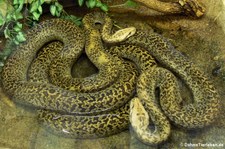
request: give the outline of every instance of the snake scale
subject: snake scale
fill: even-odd
[[[170,133],[170,121],[177,125],[190,129],[195,128],[201,128],[212,123],[218,114],[219,108],[219,97],[215,89],[210,81],[205,74],[198,69],[193,63],[178,51],[163,37],[155,33],[142,32],[138,30],[134,35],[130,33],[130,28],[125,29],[109,36],[112,24],[110,19],[105,13],[92,13],[85,16],[83,20],[85,32],[68,21],[57,19],[47,20],[32,28],[27,34],[27,41],[16,48],[14,53],[8,58],[2,72],[2,81],[5,92],[14,100],[23,104],[41,108],[39,115],[40,120],[44,122],[48,127],[53,129],[53,131],[77,138],[100,137],[111,135],[119,132],[128,127],[129,121],[135,133],[140,140],[148,144],[157,144],[167,140]],[[80,55],[84,47],[89,59],[102,70],[97,74],[83,79],[76,79],[72,78],[70,72],[71,66]],[[38,66],[32,67],[31,63],[36,56],[37,51],[47,43],[54,40],[60,40],[63,44],[52,60],[45,60],[49,56],[44,56],[39,63],[48,62],[44,67]],[[193,103],[182,105],[182,98],[180,94],[177,79],[171,72],[175,73],[179,77],[187,84],[194,97]],[[105,50],[101,42],[101,37],[105,43],[115,42],[117,46]],[[121,58],[129,59],[134,62],[139,70],[140,75],[136,81],[137,73],[135,66],[129,62],[122,60]],[[155,96],[155,89],[160,88],[159,103]],[[99,30],[93,27],[96,23],[100,23],[102,27],[100,36]],[[149,130],[149,122],[152,121],[155,127],[155,131]],[[164,68],[158,66],[154,59],[156,59]],[[136,88],[137,96],[132,99]],[[62,82],[68,79],[65,84],[63,87]],[[79,87],[70,86],[70,84],[75,84]],[[119,37],[124,40],[114,40]],[[112,71],[112,76],[106,76]],[[29,69],[30,76],[26,76]],[[57,80],[52,81],[48,81],[53,78]],[[51,56],[47,49],[47,55]],[[96,81],[96,86],[92,84]]]
[[[90,93],[75,93],[58,87],[49,83],[45,83],[29,82],[26,73],[30,63],[31,63],[35,56],[37,51],[46,43],[53,40],[58,40],[62,41],[65,45],[63,51],[71,51],[67,49],[73,49],[78,53],[82,52],[82,48],[84,44],[84,39],[81,29],[73,25],[73,23],[59,19],[55,19],[53,20],[46,21],[41,24],[34,27],[27,35],[28,37],[32,35],[26,42],[17,47],[15,51],[9,58],[5,64],[2,73],[3,80],[2,82],[5,89],[9,96],[14,100],[23,104],[53,110],[57,109],[59,111],[67,113],[82,114],[89,114],[98,113],[104,111],[111,110],[116,107],[122,106],[129,98],[133,94],[134,90],[135,78],[134,71],[129,71],[131,77],[128,77],[127,74],[125,79],[131,83],[126,83],[117,81],[117,84],[112,84],[115,86],[110,86],[110,88],[107,88],[98,92]],[[118,94],[118,89],[122,90],[123,94]],[[29,43],[35,41],[35,44],[31,44]],[[52,26],[50,30],[48,26]],[[73,43],[71,46],[70,42]],[[62,29],[64,28],[68,30]]]
[[[127,39],[124,44],[134,45],[142,47],[149,51],[152,56],[166,68],[177,74],[187,85],[191,91],[193,95],[193,103],[187,105],[181,106],[182,98],[178,97],[170,98],[174,100],[165,99],[164,101],[160,100],[163,110],[168,117],[172,121],[176,124],[183,127],[190,128],[200,128],[210,124],[218,114],[220,105],[219,102],[219,96],[215,88],[212,83],[205,74],[196,67],[188,58],[183,55],[172,46],[165,38],[161,36],[156,33],[150,33],[139,31],[134,35]],[[155,82],[155,88],[160,85],[159,80]],[[174,91],[173,89],[169,88],[166,95]],[[173,85],[174,81],[168,81],[169,85]]]
[[[104,48],[101,42],[101,37],[98,31],[93,28],[94,23],[98,23],[99,18],[101,21],[102,16],[97,16],[92,18],[96,22],[86,23],[84,22],[91,22],[85,18],[90,18],[86,16],[83,20],[86,30],[85,31],[86,37],[85,52],[93,64],[97,67],[99,72],[95,75],[89,77],[83,78],[71,78],[71,68],[74,63],[79,55],[77,54],[75,50],[68,50],[64,51],[57,57],[53,61],[50,68],[50,77],[52,78],[52,82],[57,85],[64,88],[81,92],[87,92],[99,90],[102,88],[106,87],[118,77],[119,70],[123,68],[119,65],[120,61],[116,58],[112,58],[109,54],[103,51]],[[106,41],[111,43],[115,42],[120,42],[134,34],[136,29],[132,27],[120,30],[111,36],[109,31],[112,26],[111,21],[104,21],[108,24],[103,25],[107,27],[103,27],[109,32],[105,32],[104,37],[108,40]]]

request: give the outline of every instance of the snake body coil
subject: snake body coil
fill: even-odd
[[[145,49],[158,61],[165,67],[174,72],[186,83],[192,92],[194,98],[194,102],[190,104],[181,106],[179,105],[183,98],[177,99],[179,97],[174,97],[173,100],[166,100],[161,101],[161,105],[163,110],[168,117],[172,121],[176,124],[183,127],[190,128],[200,128],[208,125],[212,123],[218,115],[220,106],[219,101],[219,96],[214,87],[212,83],[205,74],[201,71],[188,59],[178,51],[174,49],[174,47],[163,37],[155,33],[150,33],[139,31],[137,31],[135,35],[127,39],[123,44],[134,45],[139,46]],[[167,82],[171,85],[173,85],[173,82]],[[170,89],[166,94],[170,94]],[[149,82],[151,78],[150,76]]]
[[[85,16],[83,20],[85,32],[71,23],[67,21],[59,19],[55,19],[43,22],[36,26],[27,33],[27,41],[16,48],[15,52],[9,57],[2,71],[2,81],[4,89],[9,96],[14,100],[21,103],[41,108],[39,112],[39,118],[47,127],[52,128],[53,131],[77,138],[101,137],[111,135],[120,132],[128,126],[130,120],[132,128],[139,139],[148,144],[157,144],[167,140],[170,133],[170,125],[169,120],[180,126],[187,128],[201,128],[212,123],[218,114],[219,108],[219,97],[212,84],[206,76],[189,60],[178,51],[165,39],[157,34],[138,31],[134,34],[128,31],[132,28],[127,28],[116,32],[110,36],[112,24],[110,19],[106,14],[100,13],[93,13]],[[100,70],[99,74],[82,79],[78,78],[72,78],[70,71],[72,65],[83,51],[84,46],[87,54],[89,58]],[[188,86],[193,93],[194,101],[190,104],[181,106],[182,100],[176,78],[170,71],[176,73]],[[58,40],[62,42],[64,46],[52,45],[59,47],[56,51],[55,55],[50,52],[46,51],[46,55],[40,54],[40,58],[30,66],[37,53],[37,51],[47,43],[54,40]],[[101,38],[106,43],[110,43],[115,42],[118,46],[105,50]],[[138,73],[135,66],[129,62],[123,60],[117,56],[131,60],[138,66],[140,75],[137,80]],[[149,124],[150,118],[156,127],[154,132],[149,129]],[[155,89],[160,88],[159,103],[155,97]],[[102,28],[102,35],[96,27],[96,23],[100,23]],[[157,66],[154,59],[161,63],[164,68]],[[137,97],[132,98],[136,88]],[[43,66],[38,65],[46,61]]]
[[[38,113],[39,120],[41,124],[45,126],[50,130],[55,133],[61,135],[74,138],[92,138],[103,137],[115,134],[124,130],[128,128],[129,124],[129,104],[125,104],[125,105],[113,111],[107,112],[103,112],[99,114],[91,115],[84,115],[66,114],[62,114],[56,111],[43,110],[39,110]],[[55,57],[50,53],[57,53],[58,48],[53,48],[55,50],[52,50],[52,47],[56,46],[57,43],[53,43],[46,46],[31,65],[29,75],[35,76],[29,80],[36,82],[49,82],[52,80],[48,76],[48,70],[51,65],[50,61]],[[135,72],[136,68],[132,65],[124,62],[125,67],[124,71],[131,71]],[[126,73],[121,73],[121,75],[124,75],[123,79],[127,77]],[[44,56],[48,61],[42,61]],[[51,52],[46,52],[51,49]],[[44,67],[38,67],[42,65]]]

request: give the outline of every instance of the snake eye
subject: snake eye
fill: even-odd
[[[96,29],[100,30],[102,27],[102,22],[101,21],[97,21],[93,23],[95,24],[93,25]]]
[[[97,21],[93,24],[98,25],[102,25],[102,22],[101,21]]]
[[[129,37],[133,35],[133,33],[132,32],[128,32],[130,33],[126,36]]]

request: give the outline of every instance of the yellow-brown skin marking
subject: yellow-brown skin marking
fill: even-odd
[[[101,35],[99,31],[94,28],[95,22],[103,24],[103,28],[104,34],[101,34],[108,39],[107,42],[110,43],[115,43],[123,41],[131,36],[135,33],[136,29],[134,28],[128,28],[122,29],[111,35],[112,22],[109,17],[102,17],[100,12],[95,14],[96,15],[90,14],[86,15],[83,19],[84,29],[85,27],[86,42],[85,51],[88,57],[97,68],[98,68],[99,72],[98,74],[89,77],[83,78],[73,78],[70,74],[71,68],[73,64],[76,60],[79,55],[76,54],[76,52],[69,50],[63,52],[58,56],[53,61],[50,68],[50,76],[52,79],[52,83],[56,84],[56,85],[66,89],[72,89],[79,92],[93,92],[107,87],[118,78],[119,73],[122,68],[120,60],[116,57],[112,58],[108,53],[104,52],[104,48],[101,41]],[[76,85],[76,88],[72,87]]]
[[[122,130],[127,128],[129,123],[128,117],[129,111],[129,104],[126,104],[125,107],[121,107],[120,109],[113,111],[109,113],[102,113],[98,115],[92,116],[85,116],[65,115],[61,115],[58,113],[51,112],[44,110],[40,111],[39,114],[40,120],[48,127],[56,133],[63,133],[68,136],[73,137],[79,138],[96,137],[100,137],[104,135],[105,136],[120,132]],[[125,56],[126,54],[128,59],[131,55],[130,59],[133,59],[138,66],[140,71],[141,72],[146,69],[146,68],[151,67],[156,64],[154,60],[151,56],[150,54],[143,54],[146,52],[142,49],[134,46],[127,47],[120,46],[112,48],[110,50],[114,49],[114,53],[116,50],[117,52],[121,51],[121,53]],[[36,72],[38,75],[43,76],[43,74],[39,73],[38,69],[39,68],[34,66],[33,69],[35,68]],[[93,122],[93,119],[102,119],[96,123]],[[88,122],[92,124],[90,125],[86,125],[86,123],[84,123],[84,119]],[[137,53],[143,53],[135,57],[135,51],[137,51]],[[42,53],[41,57],[43,56],[47,56],[48,53]],[[78,126],[84,126],[85,124],[85,130],[82,129]],[[128,65],[126,64],[127,65],[123,68],[127,68],[130,69]],[[66,124],[70,124],[67,128],[65,125],[66,121]],[[41,80],[44,81],[43,78],[40,78],[39,81]],[[34,62],[33,65],[37,65]],[[46,66],[46,63],[42,64]],[[49,79],[46,76],[45,79]],[[141,56],[144,55],[145,57]],[[129,82],[126,83],[130,84]],[[64,130],[64,132],[61,131]],[[129,53],[127,54],[124,53]]]
[[[57,112],[51,112],[47,110],[39,110],[39,118],[42,123],[56,133],[63,134],[70,137],[81,138],[89,138],[106,136],[114,134],[120,132],[128,127],[129,122],[128,117],[129,108],[129,104],[127,104],[115,110],[102,112],[98,114],[93,115],[82,115],[84,116],[76,115],[70,115],[68,112],[65,116]],[[112,96],[112,100],[116,100],[113,98],[116,98],[115,93],[119,95],[121,99],[120,101],[126,103],[126,100],[130,100],[130,99],[134,93],[134,87],[136,80],[137,73],[136,69],[133,64],[128,63],[123,61],[119,62],[119,57],[117,61],[122,65],[120,67],[122,71],[119,76],[118,80],[113,82],[114,84],[100,92],[96,91],[103,96]],[[51,62],[60,50],[60,43],[51,43],[40,52],[37,58],[32,64],[29,71],[30,81],[45,82],[51,82],[51,77],[48,76],[48,71],[51,66]],[[91,45],[96,45],[96,40],[90,41]],[[114,107],[115,105],[113,101],[107,104]],[[105,58],[105,53],[99,56]],[[105,90],[109,90],[112,91],[108,94]],[[53,46],[57,46],[55,48],[51,49]],[[129,90],[133,90],[130,92],[126,92]],[[51,94],[47,92],[46,95]],[[123,88],[120,86],[124,86]],[[113,93],[113,95],[109,94]]]
[[[94,138],[112,135],[120,132],[128,128],[129,124],[129,114],[128,116],[129,108],[129,104],[127,104],[113,111],[99,113],[94,115],[85,115],[81,116],[79,115],[61,114],[56,111],[54,112],[46,110],[39,110],[38,114],[39,121],[51,131],[57,134],[69,137],[76,138]],[[43,82],[43,83],[52,81],[48,76],[48,71],[51,63],[46,63],[42,61],[43,57],[50,58],[51,61],[51,53],[57,51],[57,47],[53,49],[49,49],[52,45],[56,45],[56,43],[52,43],[44,47],[43,53],[42,51],[31,65],[29,73],[30,76],[36,76],[29,81],[32,81]],[[125,67],[124,71],[132,72],[132,71],[136,72],[136,68],[132,65],[124,62],[124,67]],[[125,73],[121,73],[124,77],[119,78],[121,83],[125,82],[121,80],[130,76]],[[45,52],[49,50],[53,51],[48,53]],[[42,66],[44,67],[37,67]],[[131,83],[127,82],[129,84]],[[45,93],[48,94],[50,93]]]
[[[126,102],[130,100],[128,99],[133,95],[135,88],[136,76],[137,72],[131,69],[129,71],[123,72],[127,74],[121,77],[123,81],[118,81],[110,86],[110,87],[103,90],[97,92],[89,93],[72,92],[61,88],[49,83],[36,82],[32,82],[28,81],[27,72],[30,64],[35,57],[37,52],[44,44],[54,40],[59,40],[63,42],[64,46],[62,51],[75,51],[78,55],[82,52],[84,44],[84,39],[83,33],[80,28],[79,28],[72,23],[71,22],[59,19],[51,19],[36,25],[33,29],[29,30],[27,34],[28,40],[24,43],[18,46],[15,51],[7,60],[2,72],[2,80],[4,89],[7,94],[14,100],[23,104],[51,110],[55,110],[66,113],[81,114],[90,114],[99,113],[105,111],[109,111],[121,106]],[[123,94],[119,94],[117,88],[120,88]],[[128,84],[123,82],[127,81],[131,82]],[[123,66],[120,66],[120,69],[123,69]],[[119,63],[119,58],[117,58],[117,59]]]
[[[219,96],[214,87],[212,83],[205,74],[201,71],[188,59],[184,56],[178,51],[163,37],[155,33],[151,33],[139,31],[136,31],[136,34],[135,34],[120,44],[129,45],[127,46],[135,45],[141,47],[145,49],[158,61],[165,67],[174,72],[186,83],[192,92],[194,98],[194,102],[190,104],[181,106],[182,99],[180,95],[178,86],[175,77],[170,73],[166,70],[160,68],[154,67],[148,72],[143,72],[146,73],[145,81],[141,82],[142,78],[138,80],[138,84],[137,90],[138,94],[138,98],[142,99],[142,103],[146,102],[141,91],[145,90],[150,96],[154,97],[155,88],[160,87],[162,91],[160,95],[160,104],[164,112],[168,118],[176,124],[183,127],[190,129],[197,128],[201,128],[210,124],[215,120],[218,115],[220,106],[219,101]],[[150,85],[144,85],[145,82]],[[153,140],[149,139],[148,141],[150,142]],[[137,129],[138,132],[141,128]]]
[[[179,52],[174,49],[164,38],[157,34],[138,31],[138,32],[120,44],[131,45],[135,45],[146,49],[158,61],[167,68],[176,73],[188,85],[194,96],[194,102],[191,104],[180,106],[182,99],[179,94],[179,90],[176,79],[168,70],[155,66],[155,61],[150,58],[153,63],[149,62],[142,64],[145,60],[139,55],[147,53],[140,51],[131,56],[129,52],[125,52],[121,56],[135,61],[139,68],[141,75],[138,80],[137,91],[137,97],[131,101],[130,116],[131,124],[139,139],[148,144],[157,144],[166,140],[170,132],[170,126],[168,122],[167,117],[176,124],[188,128],[200,128],[208,125],[212,123],[218,114],[219,108],[219,97],[212,84],[204,74],[197,68],[185,57]],[[105,100],[104,95],[109,95],[105,90],[97,94],[98,98],[94,98],[89,94],[83,94],[77,93],[76,95],[72,93],[47,83],[28,82],[26,76],[26,71],[37,50],[47,41],[56,39],[51,37],[51,31],[50,36],[43,38],[38,33],[42,31],[43,35],[49,35],[45,30],[49,30],[49,27],[53,25],[53,33],[55,34],[54,30],[61,31],[57,28],[64,29],[68,24],[71,32],[72,25],[64,20],[58,28],[57,23],[61,21],[54,22],[54,20],[42,24],[28,33],[28,37],[32,37],[30,41],[42,41],[36,47],[28,43],[22,44],[8,60],[3,70],[3,85],[5,90],[9,95],[25,104],[29,104],[44,108],[78,114],[89,114],[80,116],[71,116],[57,115],[58,113],[52,113],[48,111],[44,111],[40,112],[40,117],[49,127],[58,132],[62,130],[69,135],[80,138],[85,137],[98,137],[110,135],[119,131],[127,125],[128,117],[128,112],[129,106],[124,102],[120,102],[120,93],[115,91],[113,95],[119,98],[108,98]],[[156,126],[158,131],[154,133],[148,129],[148,114]],[[154,93],[156,87],[160,87],[160,105],[156,104]],[[65,40],[70,36],[58,36],[56,33],[58,39],[69,45],[71,39]],[[128,70],[132,70],[133,80],[135,80],[135,69],[133,65],[123,63],[128,66]],[[128,85],[122,89],[125,93],[129,94],[128,89],[132,88],[130,83],[124,83]],[[109,109],[115,103],[120,103],[120,106],[125,106],[121,108]],[[102,17],[98,14],[96,18],[107,18],[105,14],[101,13]],[[84,129],[81,123],[85,122],[88,129]],[[91,38],[99,36],[97,32],[94,32]],[[76,35],[81,32],[79,30],[73,38],[82,37]],[[54,99],[49,103],[46,99]],[[34,47],[35,51],[28,51]],[[103,131],[100,126],[105,126]],[[90,33],[87,29],[86,35]],[[164,113],[161,112],[160,106]],[[56,28],[54,28],[54,24],[56,24]],[[108,114],[104,115],[105,111]],[[31,58],[25,59],[31,56]],[[118,86],[118,90],[121,90]]]
[[[129,119],[133,130],[135,133],[138,139],[142,141],[144,143],[152,145],[156,145],[162,143],[162,142],[167,140],[170,134],[170,124],[168,119],[167,118],[160,109],[160,107],[154,102],[150,98],[150,97],[147,92],[143,93],[139,93],[138,97],[139,96],[141,96],[141,99],[140,99],[136,97],[131,100],[130,107],[130,115]],[[152,132],[149,127],[150,121],[152,121],[155,127],[155,128]],[[145,107],[142,105],[141,100],[145,100]]]

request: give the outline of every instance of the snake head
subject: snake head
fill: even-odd
[[[149,116],[147,112],[141,102],[139,98],[136,97],[132,99],[130,103],[130,119],[131,125],[135,127],[136,128],[147,129],[149,125]]]
[[[136,33],[136,28],[134,27],[130,27],[122,29],[121,29],[117,31],[112,35],[112,39],[117,39],[117,42],[121,42],[124,41]]]

